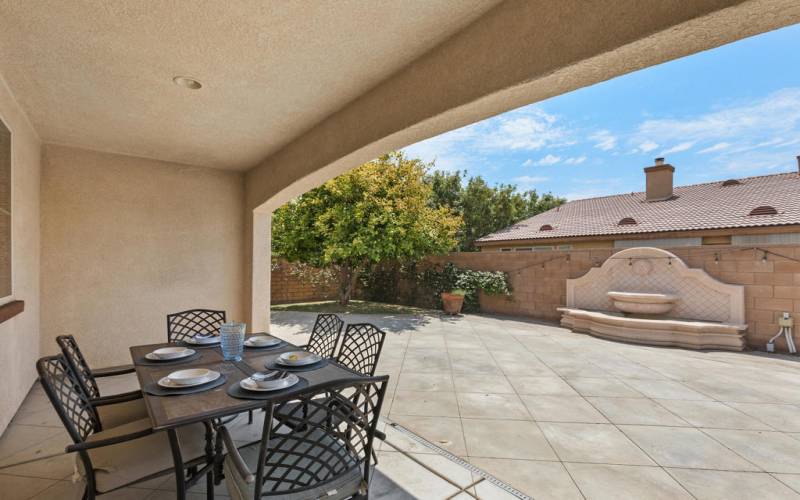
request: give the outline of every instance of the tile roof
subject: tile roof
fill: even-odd
[[[741,183],[723,186],[723,181],[675,187],[673,199],[647,203],[644,192],[638,192],[572,201],[479,239],[477,244],[515,240],[558,239],[583,236],[638,234],[642,233],[800,224],[800,175],[795,172],[737,179]],[[752,209],[767,205],[777,208],[777,215],[748,215]],[[633,225],[618,225],[622,218],[633,218],[637,222]],[[551,225],[553,230],[540,231],[542,225]]]

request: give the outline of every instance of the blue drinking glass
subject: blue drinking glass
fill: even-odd
[[[224,360],[237,361],[241,361],[244,345],[246,324],[233,322],[231,323],[225,323],[220,326],[221,347]]]

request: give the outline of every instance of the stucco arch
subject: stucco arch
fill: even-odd
[[[249,224],[246,235],[247,263],[253,263],[245,272],[253,277],[244,290],[253,328],[262,329],[268,327],[269,279],[269,213],[284,202],[353,167],[381,154],[506,111],[637,70],[800,21],[800,4],[793,0],[628,0],[602,1],[565,0],[557,1],[506,0],[471,25],[313,127],[246,173],[246,208]]]

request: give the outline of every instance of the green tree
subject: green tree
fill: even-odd
[[[444,206],[461,214],[465,223],[458,233],[459,249],[463,251],[472,251],[476,249],[474,242],[481,237],[563,204],[565,200],[548,193],[541,196],[534,190],[519,192],[515,185],[501,184],[492,187],[480,176],[470,178],[463,184],[464,175],[460,172],[449,173],[437,171],[427,177],[427,182],[431,185],[433,192],[430,204],[435,207]]]
[[[417,159],[407,159],[402,152],[392,152],[352,170],[306,193],[275,211],[273,218],[273,252],[292,262],[300,262],[322,268],[331,268],[338,274],[340,286],[339,302],[344,305],[348,303],[360,273],[385,260],[413,260],[428,255],[444,253],[454,248],[456,244],[455,233],[462,223],[461,217],[446,206],[431,206],[432,187],[424,180],[430,166]]]
[[[426,182],[431,186],[432,192],[430,200],[430,206],[437,207],[445,206],[456,212],[460,212],[461,208],[462,186],[462,172],[458,171],[453,172],[439,171],[435,171],[426,177]]]

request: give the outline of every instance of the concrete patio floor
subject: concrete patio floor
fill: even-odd
[[[0,500],[20,500],[24,499],[51,500],[80,499],[83,492],[82,484],[72,482],[73,468],[73,456],[63,455],[7,468],[2,467],[12,464],[61,453],[70,440],[38,383],[33,388],[9,427],[0,439]],[[378,453],[379,465],[371,486],[370,498],[389,500],[403,500],[417,498],[476,498],[476,483],[491,497],[504,493],[480,477],[442,457],[426,454],[399,452],[387,444]],[[114,500],[165,500],[175,497],[174,476],[169,475],[100,497]],[[238,444],[256,441],[260,438],[264,414],[259,412],[252,426],[242,417],[227,425]],[[102,393],[122,392],[138,387],[134,376],[123,376],[99,380]],[[200,483],[189,491],[188,500],[205,500],[205,482]],[[388,442],[403,443],[403,437],[398,432],[382,423],[389,437]],[[224,482],[215,489],[215,498],[228,498],[228,492]]]
[[[469,315],[458,317],[346,316],[346,322],[371,321],[389,332],[378,372],[392,375],[391,404],[383,415],[537,499],[602,498],[800,498],[800,358],[752,353],[708,352],[630,345],[576,334],[554,325],[504,318]],[[306,334],[313,323],[314,314],[280,312],[273,315],[276,334],[293,340]],[[409,451],[430,453],[410,440],[397,441]]]
[[[378,372],[391,374],[390,390],[383,414],[386,418],[536,499],[605,498],[800,498],[800,359],[743,353],[702,352],[628,345],[575,334],[553,325],[511,319],[469,315],[460,317],[366,316],[347,315],[347,322],[371,321],[389,332]],[[514,498],[509,493],[387,424],[388,442],[379,444],[379,463],[370,497],[379,499]],[[69,438],[37,384],[0,440],[0,466],[62,451]],[[58,457],[0,470],[0,496],[3,500],[80,498],[80,488],[71,482],[72,456]],[[294,342],[304,342],[313,323],[314,313],[273,313],[273,333]],[[173,499],[174,481],[167,477],[103,497],[114,499]],[[235,440],[255,439],[261,427],[239,419],[233,424]],[[131,389],[137,384],[132,376],[103,380],[106,393]],[[205,498],[200,484],[189,498]],[[221,499],[228,495],[224,483],[215,491]]]

